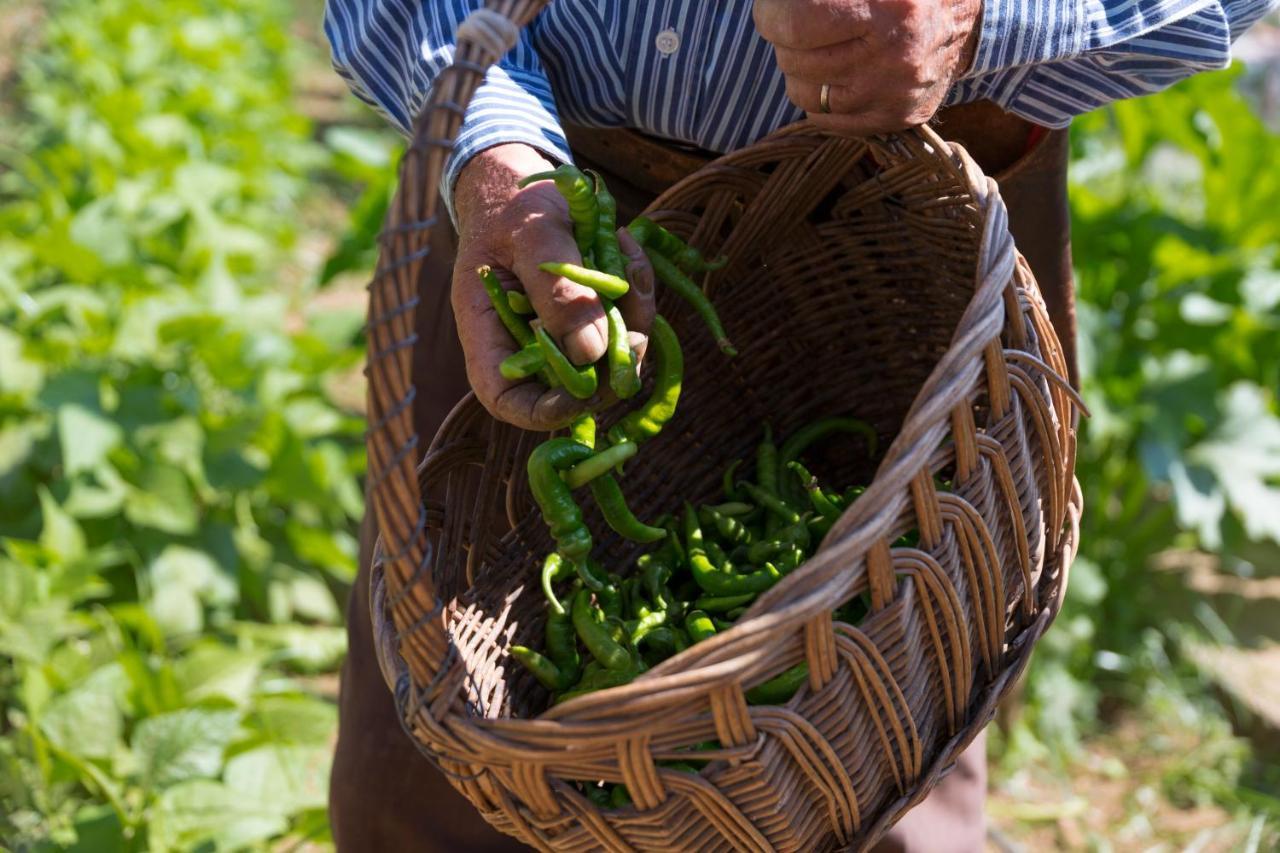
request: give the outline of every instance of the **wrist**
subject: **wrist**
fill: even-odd
[[[519,191],[519,181],[532,174],[554,168],[556,164],[533,147],[518,143],[496,145],[473,156],[460,171],[454,189],[454,206],[459,233],[465,233],[481,225],[485,219],[499,212]]]

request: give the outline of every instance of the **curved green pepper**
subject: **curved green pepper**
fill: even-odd
[[[598,379],[595,366],[590,365],[580,368],[572,364],[560,350],[540,322],[534,321],[533,328],[534,335],[547,363],[547,367],[571,395],[579,399],[588,399],[594,395],[598,385]]]
[[[617,671],[625,671],[632,668],[632,659],[629,651],[613,638],[604,613],[591,602],[592,594],[588,589],[581,589],[574,597],[571,608],[571,614],[573,625],[583,644],[597,661],[608,670]]]
[[[564,164],[553,170],[532,174],[522,179],[518,184],[520,189],[540,180],[552,180],[568,204],[576,244],[585,259],[593,249],[598,223],[598,205],[593,187],[585,174],[573,164]]]
[[[647,249],[646,253],[658,279],[688,303],[699,315],[714,337],[717,346],[726,356],[734,356],[738,353],[727,336],[715,307],[705,293],[671,261],[657,251]]]
[[[684,367],[683,354],[676,334],[667,321],[660,315],[656,314],[651,331],[651,343],[655,351],[657,364],[654,387],[649,399],[638,409],[628,413],[610,429],[609,436],[614,444],[629,440],[638,444],[658,434],[674,414],[681,390]]]
[[[781,674],[746,691],[745,695],[748,703],[753,705],[772,704],[782,704],[790,700],[808,678],[808,663],[801,663],[785,671]]]
[[[553,438],[536,447],[528,459],[527,472],[531,492],[542,512],[543,519],[556,542],[559,553],[575,563],[584,561],[592,548],[592,538],[583,521],[583,516],[569,489],[560,476],[560,470],[582,461],[592,455],[592,450],[570,438]]]

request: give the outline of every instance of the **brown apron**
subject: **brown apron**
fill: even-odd
[[[330,810],[334,842],[342,852],[442,853],[525,850],[525,845],[492,829],[477,812],[416,750],[403,731],[374,656],[368,599],[369,564],[376,533],[371,513],[362,524],[359,574],[348,605],[349,649],[341,680],[339,739],[331,777]],[[988,174],[996,176],[1010,213],[1011,232],[1037,277],[1075,377],[1075,331],[1066,188],[1067,132],[1045,132],[984,103],[955,109],[939,115],[936,128],[944,137],[962,142]],[[449,296],[456,237],[450,228],[435,228],[423,274],[414,369],[417,432],[425,438],[433,435],[451,408],[469,390]],[[934,791],[895,826],[876,850],[982,851],[985,838],[984,806],[986,783],[985,735],[980,735]],[[707,161],[699,152],[683,151],[633,132],[592,129],[569,133],[576,157],[602,172],[619,202],[619,221],[627,221],[660,192]]]

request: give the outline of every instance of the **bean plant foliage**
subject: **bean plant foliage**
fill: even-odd
[[[335,167],[354,155],[317,142],[293,101],[300,42],[287,31],[297,10],[285,0],[64,0],[50,5],[19,65],[0,123],[0,706],[0,839],[19,849],[140,850],[243,849],[282,836],[325,838],[325,790],[335,710],[308,687],[310,674],[333,671],[345,648],[337,599],[355,575],[354,525],[362,513],[360,420],[334,406],[324,392],[326,378],[359,364],[358,318],[303,312],[316,273],[297,272],[299,226],[321,180],[341,181]]]
[[[1100,695],[1139,704],[1154,680],[1176,677],[1165,655],[1176,652],[1178,626],[1172,625],[1153,578],[1152,556],[1172,548],[1210,552],[1228,574],[1274,574],[1280,540],[1280,335],[1280,172],[1280,138],[1268,131],[1236,89],[1238,70],[1193,78],[1156,97],[1124,102],[1075,122],[1072,176],[1073,238],[1081,327],[1083,393],[1093,415],[1084,425],[1077,470],[1086,500],[1080,555],[1072,569],[1067,605],[1033,663],[1029,725],[1044,744],[1070,747],[1090,727]]]

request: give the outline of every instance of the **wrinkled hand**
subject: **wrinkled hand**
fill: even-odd
[[[860,136],[900,130],[928,121],[938,109],[952,83],[972,65],[982,0],[754,0],[754,20],[760,35],[774,46],[778,65],[785,77],[787,95],[815,124],[837,133]],[[820,93],[822,84],[829,84],[829,115],[821,112]]]
[[[574,364],[594,363],[605,354],[608,327],[596,292],[539,269],[540,262],[583,262],[573,237],[567,204],[551,182],[543,181],[519,190],[517,184],[524,176],[552,168],[535,149],[514,144],[490,148],[469,161],[459,176],[454,194],[459,233],[451,296],[470,383],[479,401],[494,417],[525,429],[547,430],[563,426],[585,408],[595,408],[608,400],[607,373],[602,375],[601,392],[590,401],[579,401],[560,389],[549,390],[534,379],[507,381],[499,371],[500,362],[515,351],[516,345],[494,311],[476,271],[479,266],[489,264],[508,289],[522,287],[547,330]],[[627,272],[632,289],[617,303],[631,332],[631,346],[643,356],[654,311],[653,273],[643,252],[625,229],[619,229],[619,241],[629,261]]]

